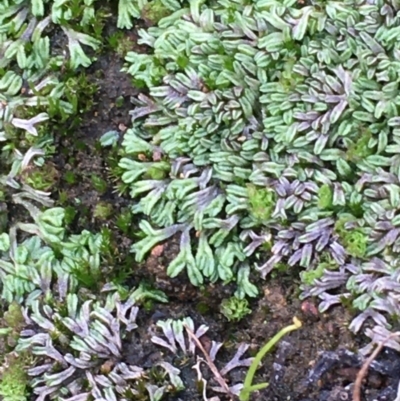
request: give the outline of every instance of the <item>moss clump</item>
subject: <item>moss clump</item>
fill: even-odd
[[[354,220],[354,216],[347,215],[339,218],[335,225],[335,231],[338,235],[342,244],[346,250],[348,254],[354,257],[361,258],[365,256],[367,248],[367,237],[360,228],[352,229],[346,229],[345,225],[346,223]]]
[[[327,269],[331,269],[329,263],[320,263],[316,268],[308,271],[304,271],[300,273],[301,278],[303,283],[310,286],[314,284],[315,280],[316,280],[322,277],[325,270]]]
[[[370,131],[366,131],[361,133],[359,138],[349,147],[346,153],[348,160],[356,163],[360,161],[373,154],[375,152],[368,146],[372,136]]]
[[[106,202],[100,202],[94,207],[93,217],[100,220],[106,220],[112,215],[113,211],[113,206],[110,204]]]
[[[128,52],[129,51],[134,47],[135,43],[132,39],[130,35],[122,31],[117,31],[108,38],[108,44],[112,50],[113,50],[121,57],[125,57]],[[120,107],[117,102],[116,107]],[[118,102],[119,97],[116,101]]]
[[[91,177],[92,184],[95,189],[101,194],[104,194],[107,190],[107,186],[108,188],[107,182],[99,176],[94,174]]]
[[[37,190],[42,191],[48,191],[52,189],[56,183],[59,177],[59,173],[55,166],[50,163],[48,163],[41,167],[31,166],[24,170],[21,175],[21,179],[28,185]]]
[[[274,210],[276,201],[276,196],[272,189],[264,188],[258,188],[250,183],[247,187],[247,189],[249,200],[250,211],[254,218],[258,220],[263,221],[268,220],[271,216]]]
[[[7,357],[6,366],[3,371],[0,380],[0,394],[2,397],[3,401],[26,401],[28,394],[28,381],[29,379],[26,373],[26,371],[23,357],[17,357],[12,354]]]
[[[251,313],[251,309],[248,308],[248,301],[245,299],[240,299],[236,297],[231,297],[222,301],[220,309],[221,313],[230,321],[240,321],[246,315]]]
[[[9,306],[7,311],[4,314],[2,324],[3,328],[0,329],[0,334],[5,335],[6,341],[8,346],[12,348],[16,345],[21,331],[25,326],[25,320],[22,313],[21,307],[17,302],[12,302]]]
[[[336,261],[332,258],[330,254],[325,251],[322,255],[316,268],[306,271],[301,271],[300,275],[302,282],[307,285],[312,286],[317,279],[321,278],[326,270],[335,270],[339,267]]]
[[[333,203],[333,192],[331,188],[328,184],[323,184],[325,185],[322,185],[318,192],[318,208],[323,210],[325,209],[329,209],[332,207]]]
[[[11,328],[18,331],[22,329],[25,325],[25,321],[24,317],[22,313],[21,307],[18,303],[14,302],[12,302],[9,306],[7,312],[4,313],[4,320],[10,328]]]
[[[129,209],[123,209],[121,213],[117,218],[116,221],[116,225],[120,231],[121,230],[124,234],[128,234],[130,230],[132,227],[132,222],[133,218],[132,214]]]
[[[141,12],[141,18],[149,25],[156,25],[162,18],[166,17],[171,14],[171,11],[164,5],[162,1],[158,0],[154,0],[146,4],[143,8]]]
[[[367,247],[367,238],[360,230],[354,230],[356,231],[349,232],[345,240],[344,245],[347,251],[350,255],[355,257],[362,258],[365,256]]]

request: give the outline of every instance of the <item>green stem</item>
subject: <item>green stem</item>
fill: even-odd
[[[269,383],[264,383],[253,385],[252,384],[253,379],[256,371],[263,358],[280,339],[288,333],[295,330],[299,329],[302,325],[301,321],[295,317],[293,319],[293,324],[284,328],[280,331],[267,343],[262,347],[255,357],[250,366],[245,379],[244,384],[239,396],[240,401],[248,401],[250,396],[251,392],[259,390],[267,387]]]

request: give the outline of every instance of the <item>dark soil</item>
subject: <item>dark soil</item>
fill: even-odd
[[[213,340],[225,343],[225,347],[219,356],[221,361],[229,361],[242,341],[249,344],[252,355],[275,334],[281,329],[291,323],[294,315],[303,321],[303,327],[287,336],[272,353],[267,356],[257,373],[256,382],[270,382],[269,388],[253,396],[252,400],[279,401],[339,401],[352,399],[352,384],[361,365],[360,359],[350,353],[357,349],[364,339],[354,338],[347,329],[350,317],[344,308],[338,307],[325,314],[320,314],[312,301],[299,302],[296,291],[296,277],[280,277],[259,283],[261,297],[250,305],[254,312],[239,323],[229,323],[219,310],[221,300],[232,295],[233,288],[218,284],[201,290],[192,286],[183,275],[175,279],[168,278],[165,271],[168,263],[177,253],[179,245],[176,239],[164,244],[154,255],[150,255],[146,263],[139,266],[132,260],[129,250],[132,241],[115,226],[115,217],[132,201],[115,193],[109,170],[111,154],[99,149],[97,142],[100,136],[110,130],[119,130],[122,136],[129,123],[130,98],[138,93],[125,73],[120,72],[123,62],[115,53],[111,52],[100,57],[88,71],[90,81],[98,85],[94,109],[83,115],[83,120],[74,134],[61,135],[57,137],[58,154],[53,159],[62,177],[66,171],[72,171],[77,177],[75,184],[69,184],[61,177],[57,194],[61,190],[68,194],[67,203],[77,208],[78,212],[70,226],[72,231],[84,228],[95,231],[107,226],[113,234],[114,254],[117,265],[125,274],[127,267],[135,275],[127,281],[134,287],[142,278],[152,282],[155,287],[164,291],[171,301],[165,305],[156,304],[150,312],[142,312],[135,337],[126,344],[126,359],[142,367],[168,357],[150,342],[150,332],[156,330],[155,323],[158,319],[192,317],[196,326],[206,324],[210,329],[202,340],[204,344]],[[386,372],[378,368],[372,369],[364,385],[365,400],[395,400],[400,363],[398,355],[387,350],[378,359],[386,363]],[[185,401],[203,400],[193,367],[195,360],[181,361],[182,376],[188,389],[170,399]],[[109,220],[102,220],[94,217],[94,209],[101,200],[112,204],[113,213]],[[93,187],[92,175],[98,176],[107,182],[107,189],[101,193]],[[229,376],[232,380],[243,381],[245,368]],[[214,378],[209,373],[204,376],[212,382]],[[115,105],[122,95],[124,104]]]

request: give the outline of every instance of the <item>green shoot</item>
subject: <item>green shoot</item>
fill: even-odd
[[[290,332],[299,329],[302,325],[301,321],[295,317],[293,319],[293,324],[288,326],[284,328],[275,335],[269,342],[265,344],[257,354],[254,359],[250,366],[245,379],[244,384],[239,396],[240,401],[248,401],[251,393],[255,391],[263,389],[268,387],[269,383],[252,384],[255,373],[260,363],[263,358],[280,339]]]

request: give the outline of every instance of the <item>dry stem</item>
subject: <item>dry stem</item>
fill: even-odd
[[[376,358],[384,346],[386,342],[392,338],[400,335],[400,332],[397,332],[390,335],[378,344],[378,345],[372,354],[366,359],[358,373],[354,385],[353,397],[353,401],[361,401],[361,392],[362,382],[368,371],[370,365]]]
[[[226,394],[230,397],[231,401],[234,400],[234,396],[230,390],[229,387],[217,368],[211,359],[209,355],[199,340],[187,325],[184,325],[185,328],[188,334],[202,352],[204,356],[209,367],[218,383],[226,392]]]

